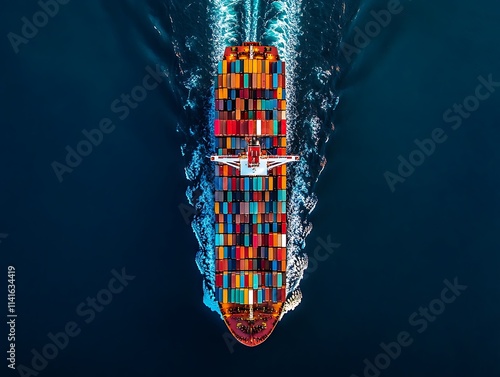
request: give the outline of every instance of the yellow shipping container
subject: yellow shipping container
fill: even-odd
[[[215,202],[215,207],[214,212],[217,214],[221,213],[220,212],[219,206],[219,202]]]
[[[259,61],[254,59],[253,62],[253,67],[252,69],[254,73],[258,73],[258,65]]]
[[[236,286],[237,288],[241,287],[240,282],[241,284],[240,279],[240,275],[239,273],[235,275],[235,280]]]
[[[274,247],[273,249],[272,247],[268,249],[268,258],[269,260],[273,260],[275,259],[274,254]]]
[[[228,303],[228,289],[223,289],[223,303]]]
[[[249,298],[248,289],[244,289],[244,303],[247,304],[249,303]]]
[[[279,87],[277,89],[277,98],[281,100],[283,95],[282,94],[282,89],[283,88]]]
[[[225,74],[227,73],[227,61],[222,61],[222,73]]]
[[[287,187],[286,176],[282,176],[280,179],[282,180],[281,185],[282,189],[286,189]]]

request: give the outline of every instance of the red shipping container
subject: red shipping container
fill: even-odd
[[[214,123],[214,132],[216,136],[220,134],[220,127],[219,120],[215,120]]]
[[[249,122],[249,132],[247,132],[251,135],[255,135],[255,122],[252,120],[247,121]]]
[[[280,123],[280,134],[286,135],[286,120],[281,120]]]
[[[216,287],[222,287],[223,279],[222,274],[216,274]]]

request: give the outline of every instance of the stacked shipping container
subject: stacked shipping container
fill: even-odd
[[[225,165],[215,165],[215,201],[216,297],[221,304],[272,304],[285,302],[286,296],[286,236],[287,232],[286,201],[286,165],[275,167],[268,176],[242,177],[238,169]],[[248,137],[257,137],[263,150],[269,155],[286,155],[286,110],[285,63],[280,61],[259,58],[239,60],[224,60],[219,63],[215,94],[216,116],[214,126],[217,155],[238,155],[246,150]]]

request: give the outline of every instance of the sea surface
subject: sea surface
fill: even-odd
[[[15,267],[15,341],[6,340],[11,327],[1,326],[0,345],[4,356],[15,342],[15,371],[2,356],[0,375],[56,377],[231,375],[248,376],[273,374],[354,377],[472,377],[500,375],[499,277],[500,189],[499,161],[500,55],[500,3],[489,0],[396,1],[215,0],[194,2],[177,0],[29,1],[4,3],[0,16],[0,213],[0,305],[8,322],[8,266]],[[236,343],[225,328],[213,300],[213,167],[207,158],[213,151],[213,88],[216,65],[226,46],[248,40],[277,46],[287,66],[288,152],[303,157],[288,169],[289,227],[287,291],[297,305],[285,315],[269,339],[254,349]]]

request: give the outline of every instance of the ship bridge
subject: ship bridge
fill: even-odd
[[[270,170],[287,163],[299,160],[299,156],[293,155],[278,156],[268,155],[261,147],[258,140],[257,141],[254,137],[244,152],[237,156],[231,155],[215,155],[211,156],[211,161],[221,163],[235,168],[239,170],[241,176],[267,176]]]

